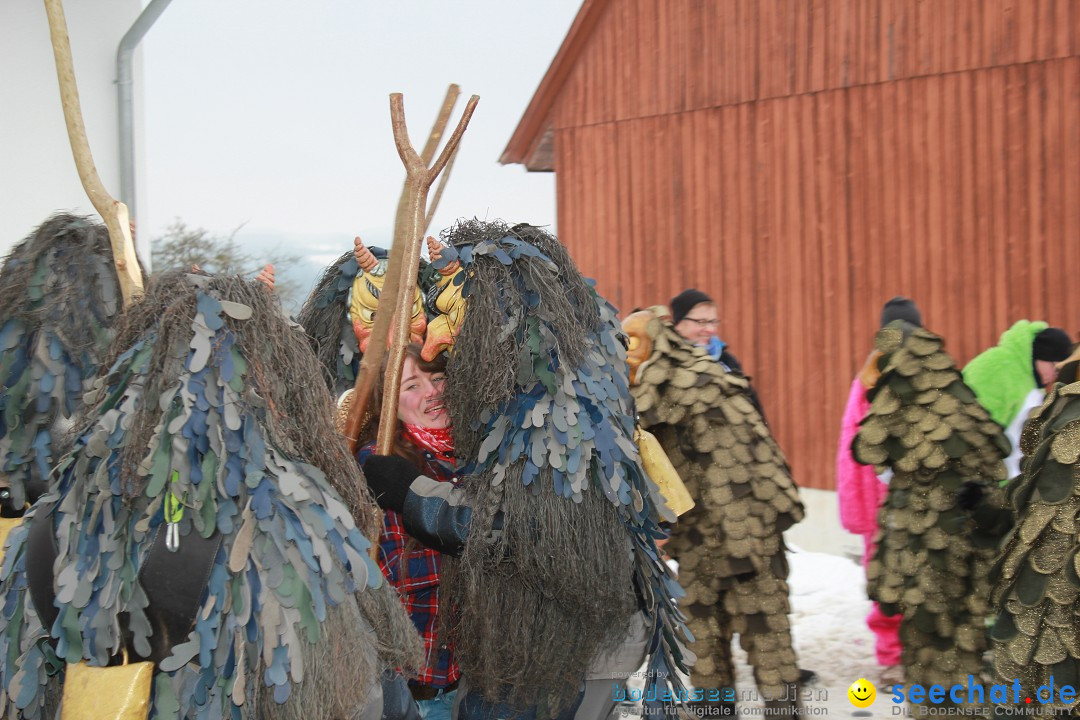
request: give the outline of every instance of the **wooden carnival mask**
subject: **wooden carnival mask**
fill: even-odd
[[[375,315],[385,282],[388,260],[378,258],[357,237],[355,255],[360,269],[353,283],[350,293],[348,314],[358,341],[361,352],[366,352],[373,327]],[[424,311],[421,293],[418,288],[415,293],[410,322],[410,342],[423,343],[427,326],[427,320]]]
[[[435,296],[433,304],[437,314],[428,325],[427,336],[420,356],[426,361],[431,361],[441,352],[450,348],[464,321],[466,302],[462,294],[464,275],[460,262],[453,260],[438,270],[439,277],[435,284]],[[432,263],[437,266],[445,248],[433,238],[429,237],[427,243]]]
[[[641,366],[651,357],[653,350],[653,339],[648,330],[649,323],[658,316],[653,309],[635,311],[627,316],[622,323],[623,330],[628,337],[627,360],[629,368],[629,377],[631,384],[636,384]]]

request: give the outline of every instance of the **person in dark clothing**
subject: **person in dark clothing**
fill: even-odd
[[[750,381],[740,362],[730,350],[727,344],[718,337],[717,332],[719,325],[717,304],[708,294],[690,287],[677,295],[669,302],[674,328],[679,335],[694,344],[702,347],[729,372]],[[764,420],[764,412],[756,392],[751,384],[748,396]]]

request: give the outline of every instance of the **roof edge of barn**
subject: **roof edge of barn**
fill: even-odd
[[[522,164],[530,171],[554,171],[552,108],[565,82],[610,0],[585,0],[547,71],[539,84],[499,160],[502,165]]]

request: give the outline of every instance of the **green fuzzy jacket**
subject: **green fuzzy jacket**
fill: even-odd
[[[963,370],[964,381],[975,393],[979,401],[987,410],[996,422],[1007,427],[1019,411],[1025,398],[1036,386],[1032,354],[1033,343],[1037,334],[1048,327],[1047,322],[1020,320],[1001,335],[999,343],[973,358]]]

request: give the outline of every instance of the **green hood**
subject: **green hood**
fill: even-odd
[[[1008,426],[1019,411],[1024,399],[1036,386],[1032,356],[1033,343],[1037,334],[1048,327],[1047,322],[1020,320],[1002,334],[998,344],[972,359],[963,370],[964,381],[975,393],[979,401],[988,411],[994,420],[1003,426]]]

